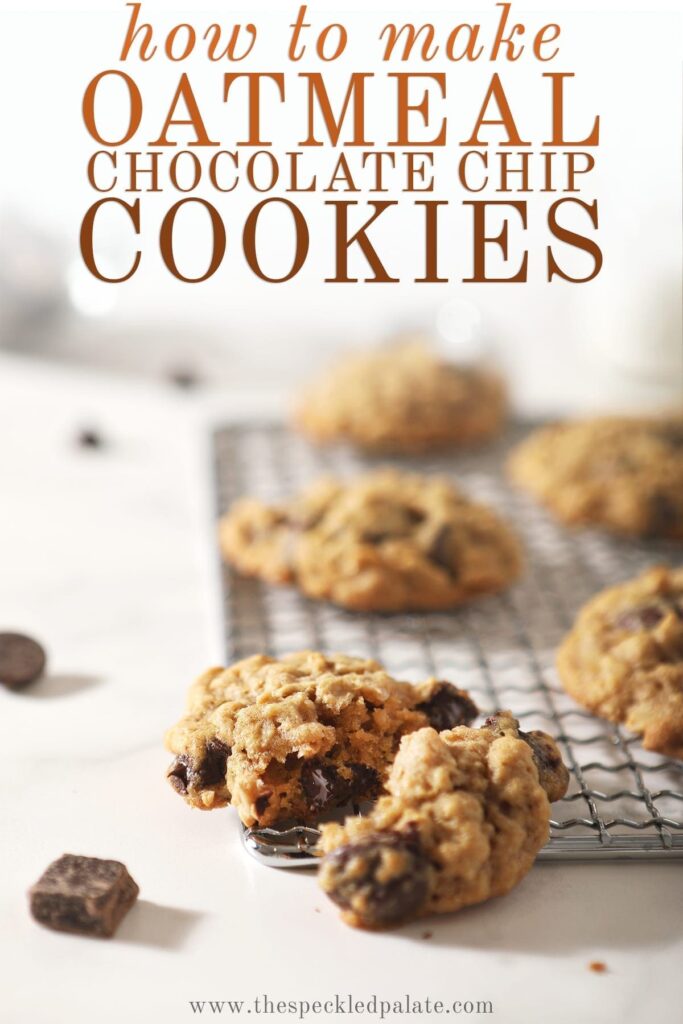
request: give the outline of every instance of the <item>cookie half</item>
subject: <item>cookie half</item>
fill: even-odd
[[[683,539],[683,417],[657,418],[608,417],[555,425],[536,431],[517,448],[508,463],[511,477],[544,504],[562,521],[570,525],[599,526],[624,535]]]
[[[597,715],[625,726],[641,736],[644,748],[677,758],[683,758],[683,569],[654,568],[631,581],[601,592],[582,609],[573,628],[559,649],[557,663],[562,684],[571,696]]]
[[[365,450],[402,453],[418,453],[445,447],[473,444],[492,437],[500,431],[506,408],[505,392],[500,379],[485,369],[455,365],[441,358],[425,344],[412,342],[395,345],[375,352],[348,357],[309,387],[295,413],[295,423],[302,432],[319,444],[345,440]]]
[[[319,849],[324,856],[319,873],[320,886],[342,910],[343,919],[353,926],[383,929],[432,913],[446,913],[506,893],[526,875],[549,835],[550,801],[565,795],[569,777],[553,739],[542,733],[524,734],[509,712],[500,712],[479,729],[460,727],[439,734],[429,727],[403,738],[387,782],[387,795],[380,799],[367,817],[350,817],[342,824],[324,824]]]
[[[456,606],[484,594],[495,593],[509,586],[520,573],[522,560],[520,544],[510,528],[487,506],[472,501],[448,480],[382,469],[347,483],[325,479],[289,502],[271,507],[251,498],[237,502],[220,524],[220,542],[224,557],[239,570],[274,583],[294,583],[309,596],[360,611],[432,610]]]
[[[330,657],[314,652],[302,652],[278,660],[260,655],[246,659],[226,669],[209,669],[190,688],[186,715],[167,734],[166,745],[176,756],[167,773],[170,783],[192,806],[207,809],[233,804],[244,824],[265,826],[286,820],[315,823],[330,808],[373,799],[379,794],[402,736],[427,725],[442,729],[473,720],[478,710],[466,693],[445,681],[430,680],[415,686],[391,678],[377,662],[336,655]]]

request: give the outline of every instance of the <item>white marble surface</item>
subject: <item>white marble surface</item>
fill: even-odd
[[[502,900],[387,936],[354,932],[341,925],[307,873],[268,871],[247,860],[239,848],[232,814],[191,812],[165,784],[162,733],[179,711],[187,683],[199,669],[221,657],[210,546],[208,485],[202,427],[217,401],[5,358],[0,363],[0,625],[34,633],[49,646],[50,672],[42,682],[20,694],[0,692],[0,727],[3,867],[0,876],[0,1020],[5,1024],[134,1024],[151,1021],[174,1024],[197,1019],[189,1000],[245,1000],[245,1012],[256,995],[307,1001],[349,992],[360,997],[492,1000],[495,1020],[522,1024],[675,1021],[683,1004],[683,865],[539,865],[513,894]],[[121,858],[141,885],[141,899],[111,942],[62,936],[37,927],[27,913],[25,891],[51,859],[66,851]],[[80,451],[70,443],[75,430],[86,421],[98,424],[112,442],[103,452]],[[234,413],[251,405],[250,396],[227,395],[217,404]],[[604,976],[587,970],[594,958],[608,963]],[[308,1019],[344,1019],[330,1014]]]

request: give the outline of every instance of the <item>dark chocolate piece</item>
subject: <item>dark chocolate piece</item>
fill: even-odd
[[[676,594],[655,599],[652,603],[628,609],[615,618],[612,625],[616,628],[632,631],[650,630],[656,628],[665,617],[672,613],[678,618],[683,620],[683,597]]]
[[[565,794],[569,780],[568,771],[561,758],[551,738],[541,731],[534,731],[526,733],[519,729],[519,737],[531,748],[532,754],[538,773],[540,783],[551,802],[561,798]]]
[[[254,807],[257,815],[260,817],[265,813],[270,803],[270,793],[265,793],[256,798],[254,803]]]
[[[653,603],[636,608],[629,609],[618,616],[613,622],[614,628],[630,631],[650,630],[656,627],[665,617],[667,610],[666,605]]]
[[[328,896],[343,909],[352,909],[355,916],[367,927],[380,927],[397,923],[417,913],[425,902],[429,892],[429,863],[414,838],[395,833],[380,833],[343,846],[326,855],[323,861],[323,885]]]
[[[209,788],[225,781],[228,758],[230,754],[230,748],[223,742],[216,737],[207,742],[204,758],[199,765],[196,772],[197,776],[197,785],[201,788]]]
[[[200,790],[217,786],[225,782],[227,762],[231,752],[229,747],[222,741],[215,737],[207,742],[202,760],[196,762],[185,754],[177,756],[167,773],[170,783],[181,795],[185,795],[189,788]]]
[[[439,681],[427,701],[417,705],[417,710],[425,714],[431,726],[438,731],[450,729],[460,725],[468,725],[478,716],[478,709],[467,693],[459,689],[449,682]]]
[[[51,864],[29,892],[31,915],[41,924],[52,929],[95,937],[111,937],[139,894],[139,888],[123,864],[117,861],[65,854]]]
[[[180,389],[189,390],[196,388],[199,383],[199,378],[195,371],[188,367],[176,367],[169,371],[168,377],[172,384]]]
[[[178,755],[167,772],[167,777],[175,790],[182,795],[186,794],[188,790],[190,772],[189,761],[187,755]]]
[[[350,774],[350,778],[334,765],[326,765],[317,760],[304,764],[301,774],[301,785],[312,811],[320,812],[329,807],[341,806],[355,800],[361,801],[374,798],[377,794],[379,783],[379,776],[376,770],[366,765],[354,763],[344,766]]]
[[[488,730],[498,737],[510,736],[522,740],[530,747],[537,770],[540,783],[546,793],[550,802],[561,799],[565,795],[569,779],[569,773],[560,756],[552,739],[544,733],[536,730],[526,733],[517,727],[515,731],[507,731],[500,726],[500,713],[496,713],[486,719],[483,728]]]
[[[451,526],[443,525],[439,529],[433,539],[427,552],[428,558],[434,563],[447,570],[450,575],[455,577],[458,572],[458,552],[455,534]]]
[[[103,447],[105,442],[101,433],[94,428],[89,427],[80,429],[77,435],[77,442],[79,446],[85,448],[98,449]]]
[[[662,440],[675,449],[683,448],[683,424],[677,424],[672,423],[658,426],[655,434]]]
[[[46,654],[41,645],[31,638],[22,634],[7,632],[0,634],[0,683],[12,689],[18,689],[36,680],[44,672],[46,661]]]
[[[662,534],[666,535],[681,527],[683,520],[683,515],[680,508],[670,496],[661,492],[655,492],[651,497],[649,503],[648,534],[655,536]]]

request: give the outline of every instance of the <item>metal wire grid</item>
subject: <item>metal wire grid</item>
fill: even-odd
[[[222,514],[237,497],[247,494],[274,501],[290,495],[323,473],[348,476],[381,463],[453,476],[474,497],[490,503],[515,526],[526,546],[527,564],[522,581],[505,593],[448,613],[381,615],[356,614],[307,600],[292,588],[273,587],[240,577],[227,567],[221,567],[226,654],[229,662],[261,651],[275,656],[306,648],[378,658],[394,676],[415,681],[432,675],[453,680],[470,691],[484,714],[506,706],[529,728],[541,728],[558,738],[571,773],[570,792],[555,806],[550,839],[541,858],[683,858],[683,764],[643,750],[637,738],[581,709],[560,687],[554,669],[555,648],[572,623],[579,607],[599,589],[628,578],[654,562],[680,563],[681,553],[674,545],[620,541],[592,531],[570,532],[558,525],[530,499],[510,487],[501,469],[508,451],[529,429],[517,424],[499,442],[482,451],[421,459],[369,459],[343,449],[319,451],[278,425],[250,423],[224,427],[213,434],[217,514]]]

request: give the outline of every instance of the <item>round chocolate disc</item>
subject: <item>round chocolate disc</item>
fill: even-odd
[[[20,688],[34,681],[43,673],[46,662],[46,655],[44,649],[34,640],[27,636],[16,633],[5,632],[0,634],[0,683],[12,689]]]

